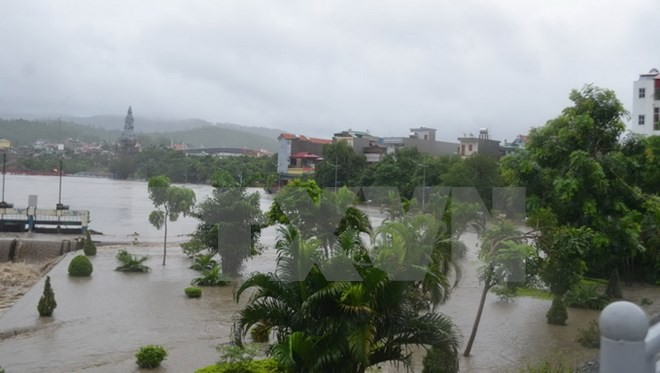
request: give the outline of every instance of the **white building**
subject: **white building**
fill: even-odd
[[[633,83],[633,96],[632,115],[630,129],[633,133],[645,135],[660,135],[660,72],[655,68],[650,70],[648,74],[641,74],[638,80]]]

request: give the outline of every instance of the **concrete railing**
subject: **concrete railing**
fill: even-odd
[[[601,336],[600,359],[600,373],[660,373],[660,365],[658,365],[658,355],[660,351],[660,323],[650,327],[650,322],[645,312],[638,306],[632,303],[624,301],[618,301],[609,305],[603,310],[599,319],[599,325]]]

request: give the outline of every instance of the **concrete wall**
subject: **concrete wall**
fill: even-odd
[[[82,240],[72,236],[65,238],[59,237],[34,239],[28,238],[19,238],[15,247],[13,255],[14,255],[13,261],[39,262],[44,260],[53,258],[68,252],[82,249]],[[10,261],[10,257],[13,238],[8,237],[0,239],[0,262],[5,262]]]

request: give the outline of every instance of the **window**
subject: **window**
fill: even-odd
[[[654,131],[660,131],[660,122],[655,122],[654,125]]]
[[[638,125],[644,125],[645,123],[645,116],[643,115],[639,115],[638,118]]]
[[[468,146],[468,151],[472,152],[471,151],[473,150],[473,146],[474,145],[470,144]]]
[[[657,124],[660,120],[660,108],[656,107],[654,109],[654,116],[653,122],[657,127]]]
[[[639,88],[639,98],[645,98],[645,88]]]
[[[464,155],[465,153],[465,144],[461,144],[461,155]]]

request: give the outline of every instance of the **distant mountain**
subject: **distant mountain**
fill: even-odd
[[[229,123],[214,123],[200,119],[174,120],[152,119],[136,116],[134,124],[135,130],[138,132],[150,133],[157,132],[163,132],[184,131],[190,129],[209,126],[246,132],[262,136],[275,138],[284,131],[277,129],[258,127],[252,127]],[[124,123],[124,116],[98,115],[100,116],[82,117],[62,117],[61,119],[110,130],[119,130],[123,129]]]
[[[178,121],[170,121],[171,128],[181,125],[185,129],[177,130],[146,133],[140,126],[142,122],[139,118],[135,120],[135,128],[140,140],[143,145],[158,144],[169,144],[170,142],[185,143],[194,148],[205,147],[230,147],[254,149],[266,149],[274,152],[278,146],[276,138],[281,131],[269,129],[222,124],[215,125],[200,120]],[[106,119],[89,121],[85,124],[75,123],[64,118],[60,120],[0,120],[0,138],[7,138],[17,145],[30,145],[39,140],[44,140],[52,142],[63,142],[70,138],[76,139],[86,142],[97,142],[108,141],[112,143],[116,142],[123,128],[123,118],[121,118],[121,125],[118,129],[115,122],[120,118],[104,117],[93,117]],[[114,122],[112,127],[104,128],[103,123],[107,125]]]
[[[112,131],[80,124],[70,122],[63,120],[59,121],[47,120],[30,120],[16,119],[4,120],[0,119],[0,138],[5,138],[11,140],[14,145],[23,146],[31,146],[35,141],[44,140],[56,143],[63,142],[68,139],[72,138],[87,142],[95,142],[99,143],[103,141],[115,142],[119,136],[120,132],[119,130]]]
[[[243,130],[211,125],[181,131],[150,133],[149,136],[159,139],[167,138],[176,143],[185,143],[191,148],[207,148],[228,147],[252,149],[254,150],[263,149],[269,150],[275,152],[277,149],[277,141],[276,136],[262,136],[261,134],[253,133]]]

